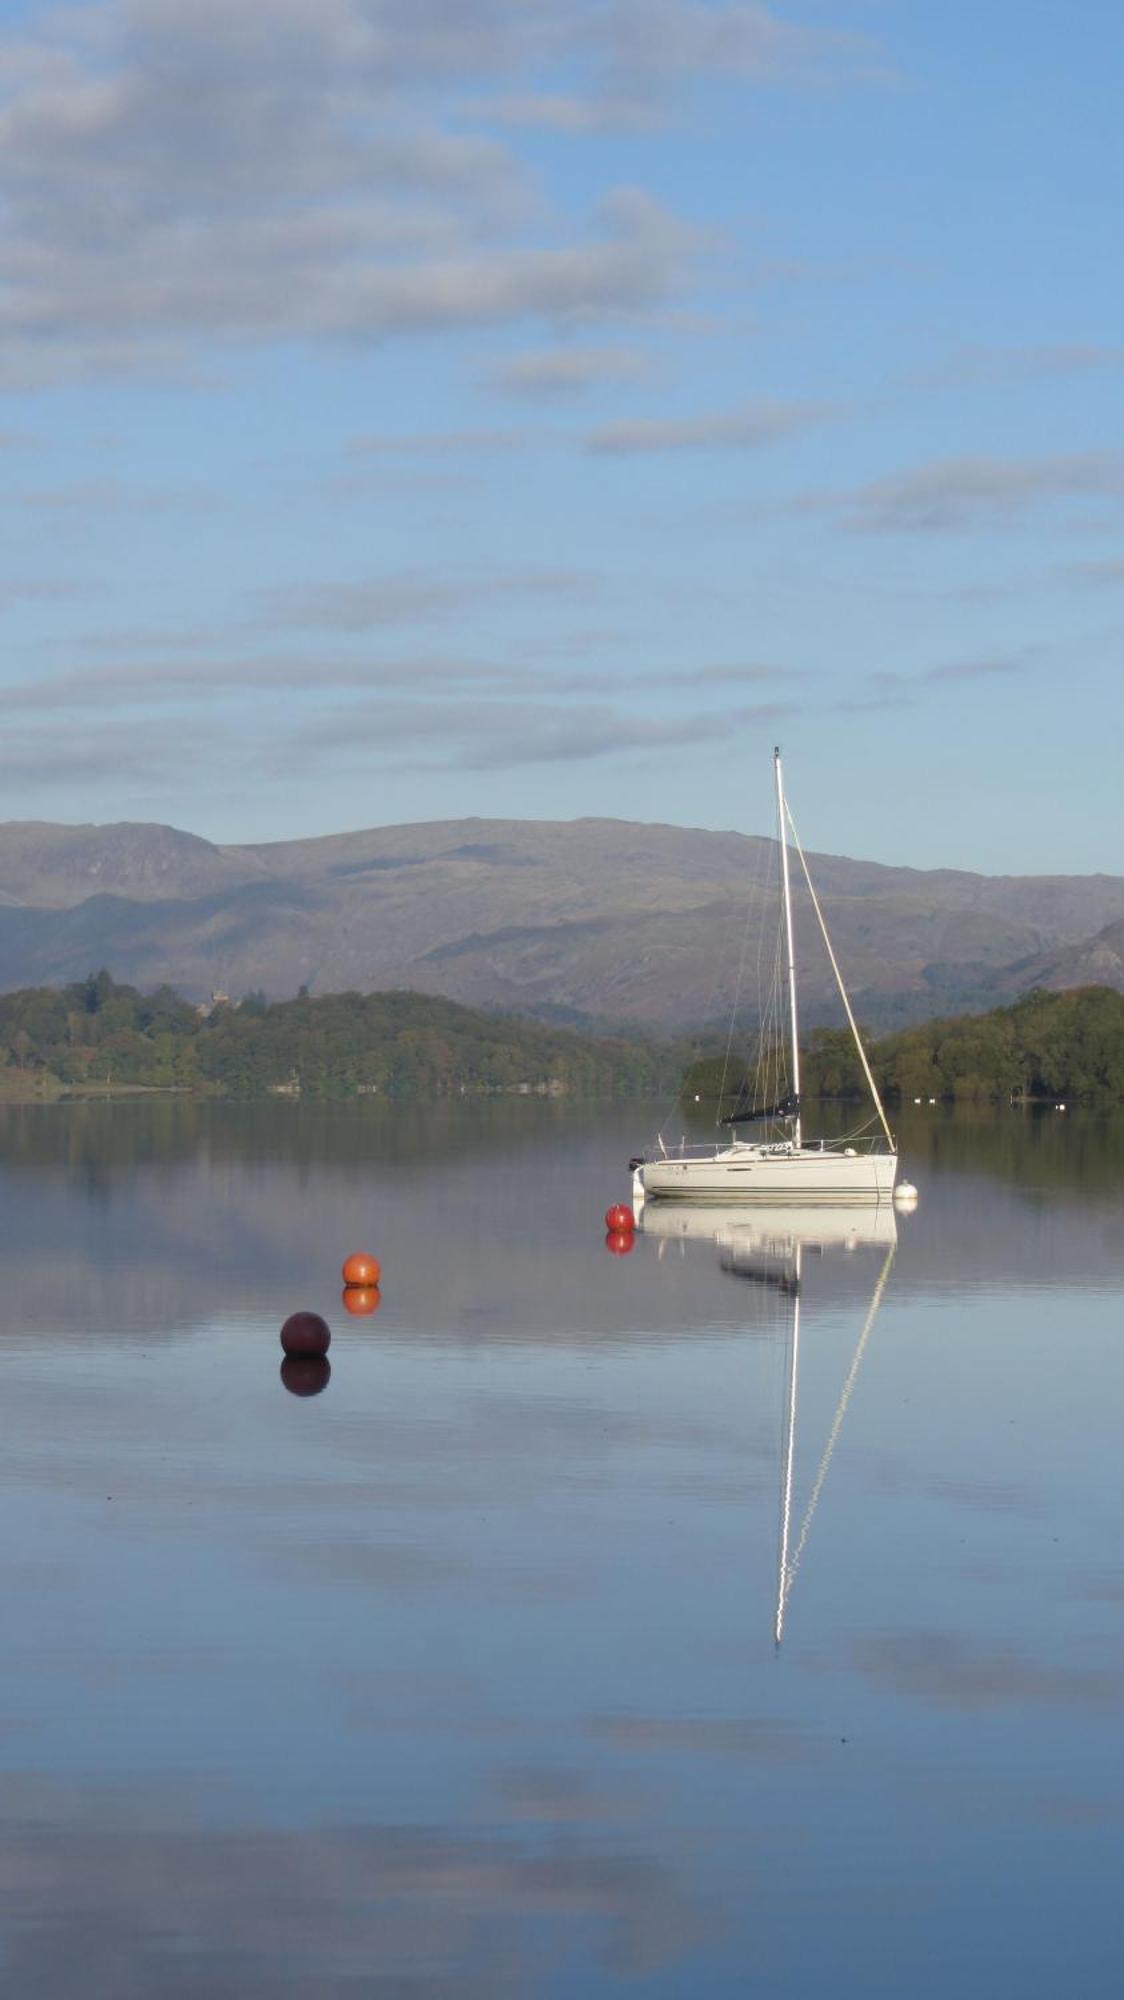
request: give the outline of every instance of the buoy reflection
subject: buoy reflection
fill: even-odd
[[[607,1232],[605,1239],[605,1247],[612,1254],[618,1256],[625,1256],[633,1251],[635,1238],[633,1229],[626,1230],[611,1230]]]
[[[331,1363],[325,1355],[286,1355],[280,1365],[280,1378],[287,1391],[295,1396],[308,1398],[319,1394],[326,1388],[331,1377]]]
[[[341,1301],[348,1313],[357,1316],[368,1316],[377,1312],[381,1303],[381,1295],[379,1289],[375,1284],[370,1286],[345,1286],[341,1296]]]

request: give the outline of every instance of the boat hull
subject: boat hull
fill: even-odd
[[[705,1156],[671,1157],[641,1163],[634,1172],[635,1193],[645,1200],[663,1200],[841,1206],[892,1201],[897,1167],[897,1153],[859,1153],[843,1149],[737,1146]]]

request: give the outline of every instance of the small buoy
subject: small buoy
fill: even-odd
[[[893,1197],[895,1205],[902,1207],[913,1208],[918,1202],[918,1190],[915,1185],[907,1181],[902,1181],[895,1188]]]
[[[284,1323],[280,1332],[281,1344],[287,1356],[300,1357],[324,1357],[330,1344],[330,1330],[325,1320],[319,1315],[310,1311],[300,1311],[291,1315]]]
[[[634,1227],[634,1217],[632,1209],[624,1204],[615,1204],[606,1211],[605,1218],[606,1229],[610,1232],[626,1231],[631,1232]]]
[[[321,1393],[331,1378],[331,1364],[325,1355],[286,1355],[280,1365],[280,1377],[285,1388],[293,1395],[307,1398]]]
[[[381,1304],[381,1293],[376,1285],[366,1286],[350,1285],[345,1287],[341,1295],[341,1302],[348,1313],[357,1316],[366,1316],[374,1314]]]
[[[630,1254],[634,1248],[635,1234],[633,1228],[607,1231],[605,1239],[605,1247],[612,1255],[621,1256]]]
[[[355,1253],[347,1257],[342,1267],[342,1277],[344,1285],[365,1288],[377,1286],[381,1275],[381,1269],[378,1259],[367,1253]]]

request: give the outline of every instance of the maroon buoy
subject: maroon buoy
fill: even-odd
[[[280,1332],[280,1341],[286,1355],[296,1357],[321,1357],[325,1355],[330,1344],[331,1335],[327,1322],[319,1315],[310,1311],[298,1311],[285,1320]]]
[[[317,1395],[325,1389],[331,1377],[331,1364],[325,1355],[286,1355],[280,1365],[281,1381],[288,1392],[298,1397],[306,1398]]]
[[[635,1225],[635,1220],[632,1209],[624,1204],[614,1204],[605,1213],[605,1225],[608,1232],[632,1231]]]

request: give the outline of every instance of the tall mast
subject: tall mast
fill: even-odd
[[[800,1150],[801,1140],[799,1047],[792,913],[786,823],[786,816],[780,747],[774,749],[775,778],[781,855],[787,958],[787,977],[790,1009],[792,1094],[796,1105],[792,1136],[794,1148]]]

